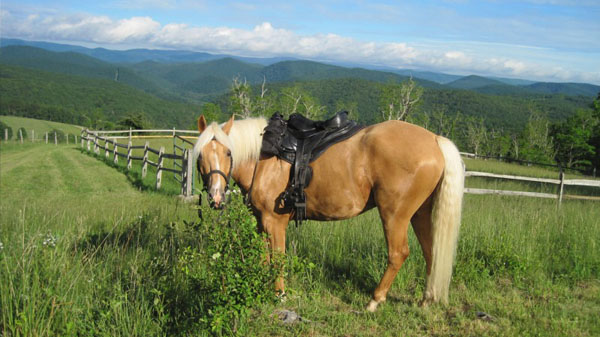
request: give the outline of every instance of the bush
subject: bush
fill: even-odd
[[[12,128],[1,121],[0,122],[0,138],[3,140],[5,140],[5,130],[7,130],[9,140],[12,139],[12,135],[13,133]]]
[[[17,140],[20,140],[20,135],[19,135],[21,132],[23,140],[24,139],[27,139],[27,132],[25,128],[22,127],[18,129],[16,136],[18,137]]]
[[[264,236],[258,233],[256,220],[244,204],[240,193],[232,193],[232,197],[226,209],[221,212],[203,208],[204,219],[198,223],[184,223],[184,228],[176,236],[185,240],[179,248],[175,258],[170,260],[169,265],[157,265],[158,274],[163,274],[157,293],[164,294],[164,307],[159,309],[168,313],[174,332],[197,331],[209,331],[213,334],[240,334],[244,329],[246,320],[252,308],[262,303],[275,300],[274,282],[279,272],[281,258],[272,259],[271,264],[267,264],[265,260],[268,252]],[[171,230],[177,232],[175,224]]]
[[[53,143],[54,141],[54,136],[56,132],[57,143],[62,143],[66,142],[66,138],[64,132],[61,130],[56,129],[52,129],[52,130],[48,132],[48,141],[49,143]]]

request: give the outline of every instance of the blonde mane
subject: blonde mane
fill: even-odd
[[[233,164],[234,169],[244,162],[249,160],[256,161],[259,159],[260,151],[262,143],[262,136],[264,128],[267,124],[267,120],[262,117],[257,118],[252,118],[234,121],[233,125],[228,136],[222,129],[224,124],[219,125],[215,122],[211,123],[202,133],[199,137],[193,149],[194,161],[201,155],[202,150],[213,138],[230,150],[232,154]]]

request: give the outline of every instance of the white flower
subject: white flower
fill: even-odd
[[[218,259],[221,255],[218,251],[216,254],[215,252],[212,256],[213,261],[214,260]]]
[[[56,245],[57,239],[57,237],[56,237],[50,233],[48,233],[43,241],[43,246],[48,247],[52,247],[53,249]]]

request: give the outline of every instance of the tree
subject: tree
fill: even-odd
[[[383,93],[381,99],[381,111],[383,120],[405,120],[409,115],[417,106],[420,102],[423,92],[423,88],[417,85],[411,76],[409,79],[399,84],[395,83],[391,83],[383,87]]]
[[[592,166],[596,169],[600,169],[600,92],[595,100],[592,104],[592,114],[596,121],[596,126],[593,128],[589,143],[594,149],[595,155],[592,156]]]
[[[271,96],[267,94],[268,90],[266,87],[266,77],[263,77],[263,81],[261,85],[261,91],[260,95],[256,98],[256,102],[252,105],[255,107],[255,114],[262,116],[266,116],[271,115],[274,111],[274,102]]]
[[[485,138],[484,151],[487,156],[502,157],[506,157],[510,150],[511,146],[511,140],[510,136],[501,130],[492,129],[488,131],[486,139]]]
[[[536,109],[530,109],[530,114],[529,119],[522,133],[520,148],[520,154],[522,158],[533,162],[546,163],[552,163],[554,156],[554,151],[553,140],[550,134],[550,123],[546,116],[540,111]]]
[[[11,127],[4,123],[5,122],[0,121],[0,138],[3,142],[5,139],[5,134],[6,132],[7,139],[12,139],[12,135],[13,131]]]
[[[147,121],[145,116],[142,112],[138,112],[138,113],[131,115],[129,115],[122,119],[118,122],[118,127],[126,129],[142,130],[147,128],[149,123]]]
[[[315,119],[321,118],[326,112],[325,106],[320,105],[317,99],[312,96],[298,84],[291,87],[287,87],[282,89],[279,102],[280,111],[284,116],[288,116],[294,113],[300,113],[308,118]]]
[[[485,127],[483,118],[479,118],[469,117],[466,121],[465,135],[466,141],[470,151],[472,151],[476,155],[480,154],[481,148],[485,141],[487,136],[487,128]]]
[[[241,116],[244,118],[250,117],[252,114],[253,106],[251,98],[251,88],[245,78],[243,82],[238,77],[234,77],[230,95],[231,99],[231,104],[233,113]]]
[[[594,130],[597,126],[598,120],[594,118],[592,110],[579,110],[577,114],[569,118],[565,121],[557,124],[553,126],[553,138],[555,139],[556,159],[570,168],[571,166],[587,167],[591,166],[595,150],[594,146],[590,142]]]

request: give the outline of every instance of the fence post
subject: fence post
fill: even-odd
[[[131,150],[132,144],[132,142],[130,141],[128,142],[127,151],[127,169],[130,170],[132,165],[131,153],[132,149]]]
[[[132,140],[132,129],[130,126],[129,131],[129,142],[133,141]]]
[[[57,134],[55,130],[54,135],[54,142],[56,146],[57,144]]]
[[[99,154],[99,152],[98,137],[97,133],[94,133],[94,153]]]
[[[113,153],[114,157],[113,160],[114,164],[118,164],[118,147],[116,142],[117,141],[113,142]]]
[[[31,131],[31,142],[34,143],[35,135],[33,128]]]
[[[8,128],[6,129],[4,129],[4,135],[5,141],[8,141]]]
[[[66,136],[66,143],[68,146],[69,142],[69,134],[68,133],[64,136]]]
[[[190,149],[186,149],[184,153],[184,161],[182,167],[182,183],[184,187],[181,193],[186,197],[191,197],[193,192],[192,190],[193,180],[193,160],[192,155]]]
[[[560,169],[559,178],[560,182],[559,193],[559,206],[561,205],[563,196],[564,186],[564,172],[561,165]]]
[[[159,152],[158,163],[157,167],[156,182],[156,188],[157,190],[160,189],[161,185],[162,178],[163,158],[164,150],[164,146],[161,146]]]
[[[144,147],[143,165],[142,168],[142,178],[145,178],[147,173],[147,168],[148,162],[147,164],[148,158],[148,151],[149,143],[150,142],[146,141]]]
[[[22,131],[23,130],[19,129],[19,133],[20,143],[23,144],[23,138]]]
[[[45,135],[45,143],[48,144],[48,132],[46,132]]]

